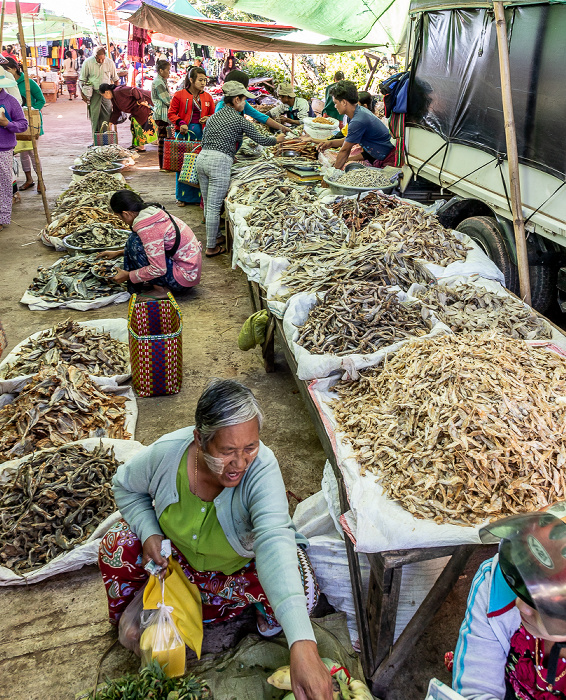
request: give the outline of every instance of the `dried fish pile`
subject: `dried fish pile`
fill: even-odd
[[[61,195],[57,200],[58,203],[52,212],[53,217],[57,218],[66,213],[74,211],[82,207],[93,207],[103,209],[108,208],[111,193],[89,193],[91,192],[81,193],[78,192],[68,196]],[[117,182],[117,187],[119,186]]]
[[[460,284],[451,288],[432,286],[416,296],[433,311],[435,315],[455,332],[480,332],[488,330],[494,330],[503,335],[518,339],[530,340],[547,339],[552,337],[551,327],[531,309],[512,296],[500,296],[482,287],[471,285]]]
[[[7,482],[3,483],[0,498],[0,564],[20,574],[43,566],[65,551],[69,551],[89,538],[100,523],[116,509],[111,486],[112,478],[120,464],[115,458],[113,449],[106,449],[101,445],[91,452],[79,445],[63,446],[52,452],[45,452],[29,458]]]
[[[98,277],[105,279],[111,279],[116,275],[119,268],[119,264],[114,260],[110,260],[101,259],[97,263],[93,265],[91,269],[93,274]]]
[[[113,163],[108,156],[110,151],[100,150],[110,148],[116,153],[116,160],[122,159],[126,156],[120,154],[114,147],[102,147],[89,149],[83,154],[79,158],[75,159],[75,166],[85,171],[103,171],[115,166],[115,160]],[[118,149],[122,150],[119,146]],[[125,157],[129,157],[129,154]]]
[[[281,154],[282,152],[291,150],[303,157],[312,160],[318,160],[318,151],[316,145],[308,142],[298,142],[290,143],[282,142],[273,147],[275,155]]]
[[[105,437],[121,439],[132,438],[125,429],[125,397],[108,394],[100,390],[87,374],[70,365],[61,364],[56,367],[46,367],[36,374],[11,403],[0,409],[0,463],[44,448],[61,446],[70,442],[90,437]]]
[[[381,348],[410,337],[418,337],[429,333],[431,325],[422,315],[423,306],[419,303],[400,302],[396,291],[364,282],[335,284],[310,311],[304,325],[299,328],[300,336],[296,342],[313,354],[331,353],[338,355],[344,355],[356,353],[366,354],[378,351]],[[425,311],[425,316],[431,315]]]
[[[331,119],[330,119],[320,116],[318,116],[312,120],[313,123],[317,123],[322,124],[331,125],[335,123],[336,122]]]
[[[268,179],[250,182],[242,185],[232,197],[231,201],[235,203],[256,208],[267,208],[271,210],[275,207],[279,208],[279,212],[272,212],[273,218],[284,215],[286,206],[290,204],[312,203],[318,200],[316,195],[310,188],[294,183],[290,180],[282,177],[273,177]]]
[[[330,206],[333,212],[343,218],[348,228],[359,231],[367,225],[371,220],[389,210],[397,207],[401,203],[398,198],[376,192],[369,192],[362,198],[350,199],[352,198],[340,198]]]
[[[112,225],[107,223],[105,224],[96,224],[82,228],[76,231],[65,240],[65,244],[69,244],[74,247],[88,250],[96,248],[102,250],[119,246],[124,246],[129,236],[130,232],[122,228],[118,229]]]
[[[264,147],[247,137],[244,137],[241,145],[237,152],[236,157],[239,160],[245,159],[250,160],[262,158],[264,151]]]
[[[255,209],[247,218],[250,226],[245,236],[244,245],[250,250],[261,250],[269,254],[275,255],[282,253],[288,257],[289,253],[302,247],[305,243],[333,241],[339,246],[348,234],[347,230],[342,220],[321,204],[315,204],[306,200],[301,203],[286,203],[283,211],[272,212],[270,208]]]
[[[459,241],[453,232],[443,227],[435,215],[425,213],[421,208],[408,204],[402,203],[395,208],[385,212],[372,221],[362,234],[362,240],[366,242],[378,240],[387,245],[389,251],[401,257],[419,259],[445,267],[454,262],[466,260],[468,247]]]
[[[68,319],[42,332],[38,337],[29,339],[29,341],[19,348],[15,361],[0,370],[0,379],[11,379],[23,375],[34,374],[45,366],[56,366],[61,363],[72,365],[78,369],[97,376],[112,376],[127,373],[129,363],[129,353],[128,344],[115,339],[107,332],[84,326]]]
[[[537,509],[566,498],[566,487],[562,472],[566,457],[566,360],[551,351],[488,332],[481,334],[449,335],[412,341],[403,347],[381,367],[362,371],[356,381],[340,381],[335,388],[340,398],[333,403],[339,428],[352,443],[361,466],[361,473],[375,473],[389,498],[397,500],[416,517],[460,525],[474,525],[503,516]]]
[[[62,238],[80,229],[93,224],[110,224],[116,228],[120,228],[124,225],[122,220],[107,209],[88,206],[82,206],[63,215],[44,228],[40,234],[52,237]]]
[[[390,179],[390,175],[385,174],[376,168],[369,167],[355,169],[344,173],[332,181],[342,186],[366,188],[373,187],[378,188],[394,186]]]
[[[99,262],[96,257],[96,253],[88,256],[65,256],[50,267],[38,267],[39,274],[34,279],[28,290],[30,294],[43,298],[49,301],[62,301],[70,299],[91,299],[113,295],[124,289],[123,285],[116,284],[110,280],[106,281],[95,276],[92,270],[93,266]]]
[[[132,151],[130,151],[117,144],[109,144],[90,148],[81,155],[77,160],[82,164],[98,163],[104,160],[108,162],[115,162],[120,160],[131,159],[134,157]],[[135,157],[138,157],[136,153]]]
[[[366,244],[352,248],[344,244],[341,248],[328,251],[318,246],[306,246],[295,252],[293,261],[282,274],[281,284],[288,288],[274,299],[283,301],[293,294],[304,292],[314,293],[330,289],[335,283],[361,281],[372,282],[379,286],[399,285],[405,291],[414,282],[423,283],[425,273],[418,267],[413,265],[411,260],[397,254],[390,254],[380,242]]]
[[[57,199],[58,207],[62,201],[71,196],[89,194],[99,194],[110,193],[120,189],[132,189],[128,184],[122,184],[118,178],[99,172],[93,172],[84,176],[77,182],[70,185]]]
[[[248,183],[260,179],[267,179],[283,177],[283,171],[274,162],[257,161],[251,164],[245,162],[235,163],[231,169],[232,178],[231,185],[243,183]]]

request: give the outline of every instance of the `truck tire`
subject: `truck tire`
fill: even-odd
[[[512,261],[508,251],[508,245],[494,218],[486,216],[469,217],[458,224],[456,230],[466,234],[479,245],[486,254],[504,274],[506,287],[515,294],[519,294],[518,268]]]
[[[508,244],[497,224],[495,218],[487,216],[469,217],[461,222],[456,229],[466,234],[478,244],[486,254],[499,268],[505,276],[505,286],[519,297],[520,291],[518,269],[511,259],[508,250]],[[550,265],[530,265],[531,304],[533,308],[542,313],[548,309],[556,295],[556,282],[557,272],[556,268]]]

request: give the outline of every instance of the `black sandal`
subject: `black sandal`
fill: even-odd
[[[218,251],[214,253],[210,254],[205,253],[205,257],[208,258],[212,258],[225,253],[227,252],[227,250],[224,246],[220,245]]]

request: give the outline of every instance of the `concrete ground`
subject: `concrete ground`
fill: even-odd
[[[261,439],[277,454],[287,488],[302,499],[319,490],[325,457],[309,417],[281,352],[277,353],[277,373],[265,374],[259,351],[241,352],[236,345],[239,328],[252,311],[244,274],[231,270],[227,255],[204,261],[201,284],[181,304],[184,317],[184,386],[177,396],[138,400],[139,416],[135,438],[147,445],[167,432],[192,423],[196,400],[207,381],[213,376],[239,378],[257,394],[267,418]],[[106,599],[97,567],[92,566],[30,586],[5,588],[0,592],[2,614],[0,624],[0,700],[66,700],[93,684],[101,655],[116,636],[106,619]],[[33,312],[18,302],[39,266],[55,262],[61,255],[40,243],[36,236],[45,223],[41,198],[34,189],[21,193],[22,203],[14,206],[12,224],[0,234],[4,274],[0,276],[0,317],[8,337],[9,349],[29,335],[70,317],[74,319],[126,317],[126,303],[89,312],[63,311]],[[409,664],[394,682],[389,696],[395,700],[415,700],[424,697],[429,678],[450,679],[443,666],[444,652],[454,648],[471,577],[478,564],[477,557],[416,647]],[[38,141],[50,204],[70,181],[69,166],[91,141],[84,103],[61,98],[44,108],[45,135]],[[185,220],[204,244],[205,238],[200,207],[175,207],[175,176],[158,171],[156,146],[152,145],[126,176],[128,183],[150,201],[158,201]],[[214,651],[232,646],[253,626],[250,616],[205,632],[204,651]],[[113,677],[138,668],[138,660],[129,652],[116,645],[102,665],[102,675]],[[120,127],[120,144],[130,145],[128,123]]]

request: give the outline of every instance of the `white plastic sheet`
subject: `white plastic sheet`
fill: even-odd
[[[20,576],[7,568],[0,566],[0,586],[17,585],[24,585],[38,582],[55,575],[79,569],[86,565],[93,564],[97,561],[100,542],[105,533],[120,519],[121,514],[117,511],[105,519],[85,542],[69,552],[64,552],[47,564],[33,571]],[[89,438],[69,444],[82,446],[87,450],[92,451],[102,442],[105,448],[113,447],[115,456],[118,461],[125,462],[145,447],[140,443],[133,440],[117,440],[105,438]],[[5,463],[0,466],[0,485],[11,477],[31,455]],[[52,448],[35,454],[54,451]]]
[[[115,318],[117,319],[100,319],[88,321],[78,322],[78,325],[100,331],[107,332],[112,338],[128,344],[127,319]],[[29,341],[38,337],[48,329],[43,330],[33,334],[17,344],[0,364],[0,372],[17,361],[19,350]],[[27,374],[13,379],[7,380],[0,379],[0,394],[13,392],[20,383],[22,379],[28,379],[33,375]],[[128,367],[127,373],[119,375],[114,375],[106,378],[120,385],[131,377],[131,367]]]

